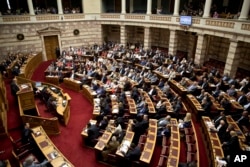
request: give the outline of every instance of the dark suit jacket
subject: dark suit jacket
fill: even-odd
[[[244,95],[241,96],[237,99],[240,101],[238,101],[240,105],[245,106],[243,105],[247,104],[248,100],[247,102],[247,97]]]
[[[95,125],[90,125],[92,126],[88,129],[87,134],[88,132],[88,138],[91,142],[92,141],[98,137],[99,135],[99,128]]]
[[[242,119],[240,118],[238,122],[238,125],[241,126],[248,126],[250,123],[249,122],[249,118],[247,117],[243,117]]]
[[[226,133],[227,125],[225,125],[221,127],[218,132],[218,135],[221,142],[224,141],[225,141]]]
[[[141,155],[141,151],[139,147],[138,146],[136,147],[132,150],[128,151],[129,152],[125,155],[125,159],[126,158],[131,161],[134,161],[139,160],[139,159]]]
[[[220,120],[224,120],[226,123],[226,116],[220,116],[220,115],[214,118],[214,123],[215,127],[218,127],[219,123],[220,125]]]
[[[10,87],[11,85],[11,94],[14,96],[16,96],[17,91],[19,91],[19,88],[15,82],[11,82]]]
[[[224,152],[226,155],[229,155],[233,153],[237,153],[241,151],[240,145],[239,143],[238,136],[233,136],[235,137],[231,137],[229,141],[223,146]]]

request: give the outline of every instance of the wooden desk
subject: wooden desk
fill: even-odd
[[[134,100],[135,99],[132,99],[129,91],[124,93],[126,94],[126,99],[128,103],[129,109],[130,114],[134,114],[132,115],[137,114],[136,104]]]
[[[209,166],[217,167],[218,163],[217,165],[216,157],[224,158],[224,154],[223,149],[222,149],[220,140],[217,134],[218,133],[212,132],[210,131],[210,127],[211,128],[213,124],[210,118],[208,117],[202,116],[202,121],[201,121],[203,133],[204,135],[205,144],[207,145],[207,148],[209,148],[208,153],[210,160],[209,158],[209,163],[212,163]]]
[[[64,165],[68,165],[70,167],[74,167],[74,165],[68,160],[67,159],[53,143],[49,138],[41,126],[37,127],[31,129],[33,130],[32,136],[38,147],[49,162],[51,160],[50,164],[54,167],[60,167]]]
[[[204,112],[204,110],[198,100],[191,94],[187,94],[187,99],[189,107],[193,110],[191,111],[194,111],[197,116],[201,116]]]
[[[162,100],[166,102],[166,106],[167,112],[173,112],[173,107],[170,101],[169,100],[164,94],[161,89],[157,86],[155,86],[156,89],[158,93],[158,95],[160,98]]]
[[[147,92],[140,90],[139,89],[140,94],[145,98],[145,102],[148,104],[149,114],[155,114],[156,113],[155,108],[153,102],[152,102],[150,97],[149,96]]]
[[[34,53],[29,55],[27,60],[25,62],[27,63],[24,63],[20,69],[20,73],[19,76],[24,77],[28,79],[30,79],[32,76],[34,71],[43,60],[42,57],[42,53]]]
[[[117,97],[116,95],[110,95],[112,109],[111,113],[114,114],[118,114],[119,112],[119,106],[118,102]]]
[[[173,118],[171,120],[171,131],[170,142],[169,155],[167,161],[167,166],[170,167],[178,167],[179,160],[180,154],[180,135],[178,126],[178,122],[177,119]]]
[[[243,141],[247,140],[246,139],[246,137],[236,122],[231,116],[232,115],[227,115],[229,116],[226,116],[227,123],[232,125],[233,126],[235,131],[238,135],[240,145],[242,150],[246,150],[246,147],[250,147],[246,145]]]
[[[230,101],[232,107],[232,111],[243,111],[243,107],[237,102],[235,98],[228,95],[227,93],[223,92],[221,94],[222,96]]]
[[[187,89],[180,84],[176,81],[174,80],[170,80],[169,83],[170,87],[178,94],[181,96],[188,94],[187,93]]]
[[[61,89],[61,88],[56,87],[52,85],[48,85],[44,84],[38,89],[42,89],[42,87],[47,86],[49,87],[47,89],[52,96],[57,99],[57,103],[56,111],[59,117],[59,119],[61,119],[65,125],[67,125],[70,117],[70,103],[71,97],[67,94],[69,93],[63,93]],[[55,93],[54,90],[56,89],[60,90],[59,93]]]
[[[98,98],[96,98],[92,101],[94,101],[93,114],[93,118],[95,119],[98,115],[99,117],[101,109],[100,104],[100,99]]]
[[[67,88],[77,91],[77,92],[81,90],[81,87],[82,83],[80,81],[68,78],[64,78],[63,81],[64,84]]]
[[[149,128],[150,130],[148,132],[147,137],[144,148],[140,157],[140,161],[141,161],[147,164],[150,164],[154,150],[156,142],[157,132],[157,120],[155,119],[149,119]]]
[[[90,88],[91,87],[87,85],[83,85],[82,88],[82,92],[84,96],[85,97],[86,97],[88,101],[92,104],[94,103],[93,100],[93,98],[97,95],[95,91]]]
[[[103,151],[103,150],[108,143],[112,135],[112,133],[106,130],[105,131],[101,137],[99,138],[97,143],[94,148],[97,150],[102,151]]]
[[[59,84],[59,77],[57,76],[48,76],[50,75],[46,76],[45,77],[46,82],[53,84],[58,86]]]
[[[132,143],[134,135],[134,132],[127,130],[125,135],[121,143],[116,152],[116,155],[118,155],[122,157],[124,157],[125,153],[126,154],[130,147]],[[123,154],[122,152],[123,150]]]

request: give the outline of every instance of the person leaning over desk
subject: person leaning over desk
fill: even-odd
[[[25,167],[45,167],[51,160],[50,161],[44,160],[44,161],[40,163],[35,159],[36,158],[31,155],[29,156],[24,160],[23,165]]]

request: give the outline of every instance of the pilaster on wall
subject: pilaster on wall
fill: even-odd
[[[151,40],[150,35],[151,31],[150,33],[150,27],[145,27],[144,30],[144,49],[148,49],[151,48]]]
[[[225,67],[224,72],[224,74],[227,73],[230,75],[228,76],[234,77],[236,73],[238,65],[239,65],[240,57],[240,48],[237,46],[239,46],[239,42],[235,40],[231,40],[230,43],[229,49],[228,53]]]
[[[195,64],[200,64],[202,65],[205,61],[206,54],[207,38],[206,36],[202,34],[198,34],[198,36],[196,48],[195,58],[194,60]]]
[[[169,54],[174,55],[176,54],[177,50],[177,43],[178,39],[177,32],[178,31],[170,29],[170,33],[169,44]]]
[[[126,46],[127,40],[125,31],[126,31],[125,27],[126,29],[125,25],[121,25],[120,28],[120,43],[124,46]]]

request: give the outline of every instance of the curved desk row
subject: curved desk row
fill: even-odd
[[[170,167],[178,167],[180,154],[180,135],[178,125],[177,119],[173,118],[171,120],[171,130],[170,143],[169,154],[167,162],[167,167],[169,166]]]
[[[218,165],[218,161],[217,163],[216,157],[223,158],[224,158],[224,153],[221,144],[220,140],[217,133],[209,131],[211,130],[209,129],[213,127],[213,124],[210,118],[208,117],[202,116],[202,122],[201,120],[203,135],[204,133],[204,139],[206,144],[207,144],[209,160],[209,166],[217,167]]]
[[[19,76],[22,77],[29,79],[32,77],[34,71],[43,60],[42,55],[42,53],[37,53],[39,54],[35,54],[29,55],[28,60],[27,58],[25,65],[24,63],[20,69],[20,73]]]
[[[49,138],[44,130],[41,126],[37,127],[31,129],[33,130],[32,136],[38,147],[41,151],[48,161],[50,161],[51,166],[56,167],[74,167],[74,166],[59,150],[53,143]]]
[[[144,147],[144,148],[141,155],[140,160],[141,161],[147,164],[150,164],[153,154],[156,142],[157,136],[157,120],[155,119],[149,119],[149,125],[147,137]]]

